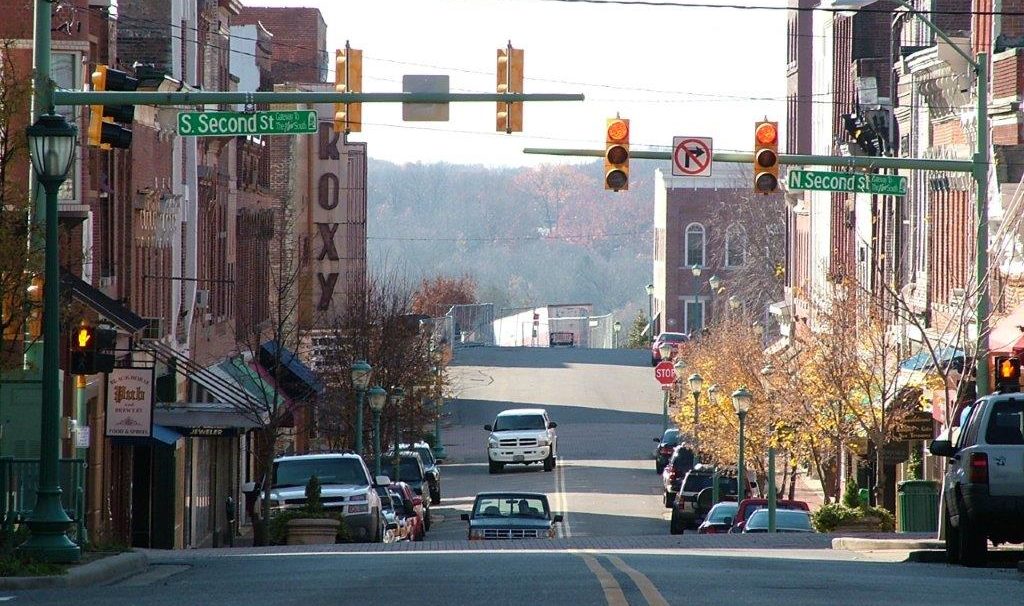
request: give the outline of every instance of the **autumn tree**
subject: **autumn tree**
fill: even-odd
[[[470,276],[464,275],[460,277],[437,276],[431,279],[423,279],[414,292],[409,303],[409,312],[417,314],[424,314],[434,317],[444,316],[452,305],[472,304],[477,302],[476,292],[477,288],[476,281]]]

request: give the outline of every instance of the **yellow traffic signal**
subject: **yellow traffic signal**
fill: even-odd
[[[497,50],[497,93],[501,94],[510,93],[524,93],[524,50],[513,48],[510,41],[506,48]],[[504,102],[498,101],[496,111],[496,131],[505,133],[522,132],[524,103],[520,102]]]
[[[606,190],[628,190],[629,172],[629,119],[611,118],[606,121],[606,149],[604,157],[604,186]]]
[[[345,49],[336,49],[335,89],[338,93],[357,93],[362,92],[362,50],[351,48],[346,40]],[[361,132],[361,103],[335,103],[334,132]]]
[[[754,191],[763,194],[769,194],[777,191],[779,184],[778,129],[778,123],[765,120],[756,123],[755,127],[754,164]]]
[[[78,329],[76,337],[77,349],[87,349],[89,346],[93,338],[92,328],[83,326]]]
[[[1000,393],[1008,393],[1020,391],[1021,366],[1021,360],[1015,356],[997,356],[995,359],[995,377],[996,391]]]
[[[134,105],[124,104],[120,105],[90,105],[90,117],[88,133],[88,145],[105,149],[117,148],[126,149],[130,147],[132,140],[132,131],[120,124],[132,124],[134,117]],[[98,65],[91,76],[93,91],[136,91],[139,81],[123,71],[114,69],[106,65]]]

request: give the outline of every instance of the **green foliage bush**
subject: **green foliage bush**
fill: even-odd
[[[841,504],[849,508],[856,508],[861,505],[859,497],[859,487],[855,479],[850,478],[846,484]]]
[[[811,514],[813,527],[819,532],[832,532],[841,529],[844,524],[861,522],[866,518],[874,518],[878,520],[877,532],[893,532],[895,528],[895,519],[889,511],[881,507],[850,507],[846,505],[844,496],[844,503],[833,503],[824,505]]]
[[[288,522],[297,519],[333,519],[339,522],[338,532],[335,541],[341,543],[352,541],[343,517],[340,513],[324,511],[322,507],[321,494],[321,486],[317,476],[312,475],[307,483],[305,490],[306,504],[303,508],[283,511],[272,515],[269,522],[268,537],[271,545],[282,545],[287,543]]]
[[[0,577],[41,576],[52,576],[64,574],[67,570],[65,566],[46,562],[38,562],[28,558],[23,558],[11,555],[0,557]]]

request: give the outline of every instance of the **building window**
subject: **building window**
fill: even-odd
[[[745,265],[746,233],[742,225],[732,225],[727,228],[726,234],[725,253],[725,267],[739,267]]]
[[[699,266],[703,267],[705,264],[705,230],[702,224],[696,223],[692,223],[686,227],[685,236],[685,253],[686,265],[690,267],[695,266]]]
[[[686,332],[691,335],[699,333],[704,327],[705,322],[704,311],[704,301],[687,301],[685,304],[685,322]]]

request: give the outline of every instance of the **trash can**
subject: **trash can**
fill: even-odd
[[[937,482],[924,480],[911,480],[901,482],[897,485],[899,513],[898,520],[898,532],[936,532],[938,527],[938,514],[939,492]]]

